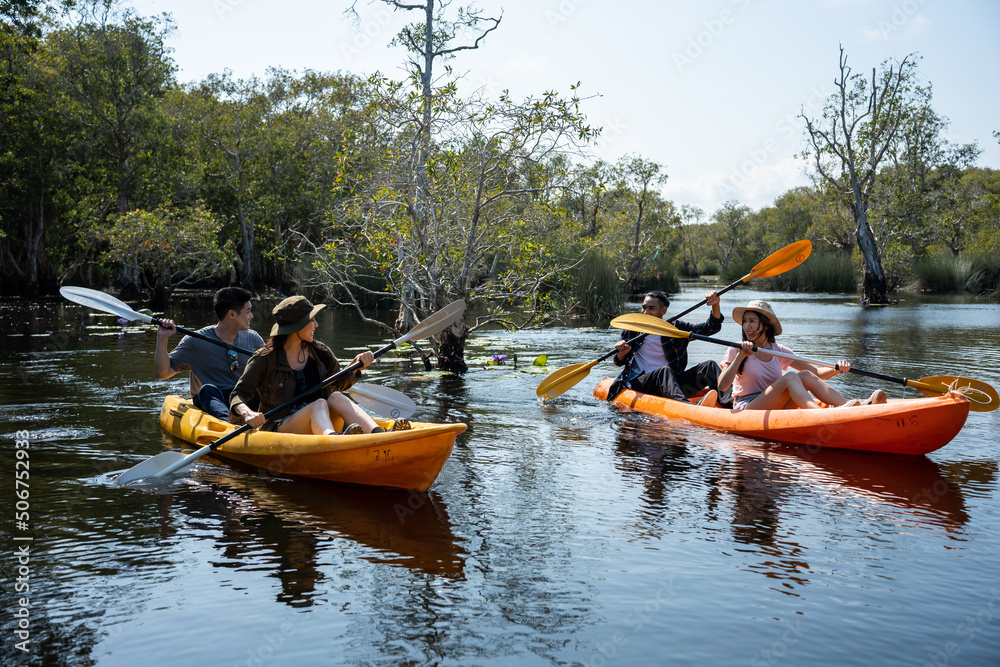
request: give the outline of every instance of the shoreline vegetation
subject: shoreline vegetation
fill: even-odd
[[[70,9],[60,2],[38,3],[37,14],[1,24],[8,70],[0,97],[5,123],[0,169],[0,294],[51,296],[64,284],[103,289],[162,310],[179,290],[239,284],[261,294],[310,293],[336,307],[397,307],[397,330],[413,324],[406,319],[440,306],[416,295],[466,299],[488,310],[488,321],[518,328],[574,316],[597,321],[619,315],[628,297],[653,289],[675,292],[680,280],[710,274],[732,281],[775,249],[805,238],[813,242],[813,255],[796,270],[760,282],[763,289],[866,294],[871,277],[871,247],[877,246],[887,291],[967,292],[1000,300],[1000,170],[975,167],[979,147],[947,142],[948,121],[933,110],[929,89],[899,93],[904,112],[881,165],[871,165],[873,180],[862,218],[868,234],[862,253],[856,202],[848,194],[850,183],[827,174],[812,186],[791,189],[758,211],[731,199],[711,213],[662,197],[666,167],[636,154],[611,162],[590,158],[586,147],[601,131],[588,123],[581,85],[523,100],[462,98],[452,86],[338,72],[270,70],[264,79],[237,80],[227,72],[182,85],[165,42],[174,26],[169,16],[145,17],[115,0],[88,1]],[[477,16],[485,35],[501,21]],[[473,327],[461,330],[452,344],[460,349]],[[430,130],[449,126],[447,136]]]

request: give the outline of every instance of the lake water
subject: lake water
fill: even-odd
[[[185,392],[187,379],[154,380],[152,328],[119,326],[113,318],[67,302],[0,302],[3,463],[3,665],[12,665],[568,665],[1000,665],[1000,411],[972,414],[954,442],[924,458],[831,451],[809,453],[616,410],[590,396],[596,381],[618,369],[603,361],[584,382],[554,401],[540,405],[533,390],[548,371],[599,357],[617,340],[616,330],[560,327],[528,332],[477,332],[471,339],[466,376],[443,375],[385,355],[367,378],[405,392],[418,403],[417,421],[465,421],[469,426],[429,494],[416,494],[259,476],[208,456],[183,477],[142,488],[116,489],[112,475],[176,444],[158,428],[157,415],[164,394]],[[863,311],[852,296],[764,293],[742,288],[723,296],[724,340],[740,340],[730,309],[758,297],[772,302],[787,332],[778,339],[799,354],[902,377],[956,373],[1000,386],[1000,307],[978,298],[903,296],[900,305]],[[327,310],[317,335],[342,358],[384,344],[385,337],[350,314]],[[30,441],[30,525],[15,525],[15,431],[27,431]],[[213,321],[206,299],[179,300],[172,315],[190,329]],[[851,374],[833,381],[849,395],[862,396],[881,385],[894,398],[916,392]],[[21,596],[29,596],[30,654],[16,648]],[[672,313],[701,299],[706,287],[689,285],[673,298]],[[690,360],[719,359],[726,347],[694,341]],[[262,304],[254,327],[266,334],[271,324],[269,305]],[[28,593],[16,588],[20,567],[30,568]],[[491,354],[508,354],[506,366],[486,366]],[[539,354],[549,355],[546,369],[530,365]],[[28,565],[17,562],[22,546],[29,548]]]

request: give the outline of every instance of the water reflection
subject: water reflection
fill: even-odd
[[[439,400],[434,403],[435,409],[428,421],[443,423],[452,422],[462,422],[468,424],[470,431],[474,427],[475,415],[469,404],[469,393],[465,376],[454,374],[444,374],[438,380],[436,390]]]
[[[795,447],[749,441],[733,436],[713,433],[681,422],[664,421],[639,413],[623,412],[617,420],[616,467],[624,476],[641,485],[643,526],[637,529],[642,536],[662,537],[669,530],[676,530],[684,515],[705,517],[709,522],[728,522],[732,541],[757,548],[765,559],[747,566],[770,578],[787,580],[781,591],[788,592],[788,582],[804,586],[809,580],[808,550],[796,538],[799,517],[811,506],[830,516],[845,511],[845,504],[853,504],[871,520],[904,532],[912,528],[941,529],[953,539],[959,539],[970,519],[963,496],[961,478],[947,473],[930,458]],[[963,477],[989,487],[996,479],[996,466],[983,461],[978,465],[965,464]]]
[[[949,477],[938,464],[925,456],[902,456],[831,449],[813,449],[755,442],[725,435],[709,434],[703,429],[673,422],[667,422],[632,413],[620,420],[618,452],[627,462],[618,464],[623,472],[641,473],[646,488],[663,488],[663,475],[685,477],[684,472],[697,467],[686,450],[687,444],[730,455],[733,463],[720,464],[720,471],[727,469],[731,482],[718,482],[739,491],[753,507],[769,507],[783,485],[794,484],[891,505],[906,511],[906,516],[916,523],[945,529],[953,534],[959,532],[969,519],[959,482]],[[977,466],[965,466],[967,476],[979,479],[985,485],[996,480],[996,466],[984,462]],[[763,489],[772,495],[770,501],[757,498]],[[654,502],[662,494],[647,495],[647,501]],[[642,466],[635,463],[634,456],[642,457]]]
[[[216,541],[219,559],[211,564],[218,568],[257,569],[262,567],[281,584],[276,600],[293,607],[311,607],[324,592],[322,567],[330,562],[329,548],[343,548],[343,539],[366,548],[358,557],[369,562],[404,567],[419,573],[456,581],[464,579],[464,552],[455,539],[444,501],[434,491],[426,494],[385,489],[326,484],[303,479],[287,480],[228,474],[213,471],[188,480],[182,493],[163,493],[158,499],[161,538],[169,538],[181,531],[174,512],[184,515],[185,532]]]

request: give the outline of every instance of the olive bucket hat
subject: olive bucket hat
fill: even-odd
[[[760,300],[751,300],[746,307],[735,307],[732,314],[734,321],[742,326],[743,316],[746,311],[754,311],[767,317],[773,325],[775,335],[781,334],[782,328],[779,320],[770,305],[766,301]]]
[[[271,329],[270,336],[274,336],[293,333],[299,331],[314,318],[319,311],[325,308],[325,304],[314,306],[305,296],[297,295],[285,299],[272,309],[272,313],[276,322]]]

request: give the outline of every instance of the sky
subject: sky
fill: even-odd
[[[582,105],[590,123],[603,128],[602,137],[589,149],[594,157],[613,162],[633,153],[660,164],[668,177],[662,194],[676,204],[699,207],[708,217],[729,199],[759,210],[790,189],[810,182],[808,161],[798,156],[807,148],[800,112],[815,118],[834,91],[841,45],[854,71],[868,74],[883,61],[919,54],[919,77],[933,86],[933,109],[951,121],[946,139],[957,144],[976,142],[982,151],[977,166],[1000,168],[1000,145],[992,133],[1000,129],[1000,8],[998,0],[589,0],[480,0],[475,4],[491,17],[502,13],[501,24],[476,51],[463,51],[451,62],[466,92],[481,88],[494,95],[507,88],[519,98],[554,90],[567,96],[578,81],[580,95],[594,96]],[[168,41],[182,84],[228,69],[238,78],[264,75],[269,67],[405,77],[406,52],[389,44],[402,26],[423,17],[416,12],[394,11],[379,0],[356,0],[357,22],[344,16],[351,1],[284,0],[279,4],[256,0],[133,0],[132,5],[143,15],[170,13],[177,28]],[[469,4],[455,0],[453,8]]]

